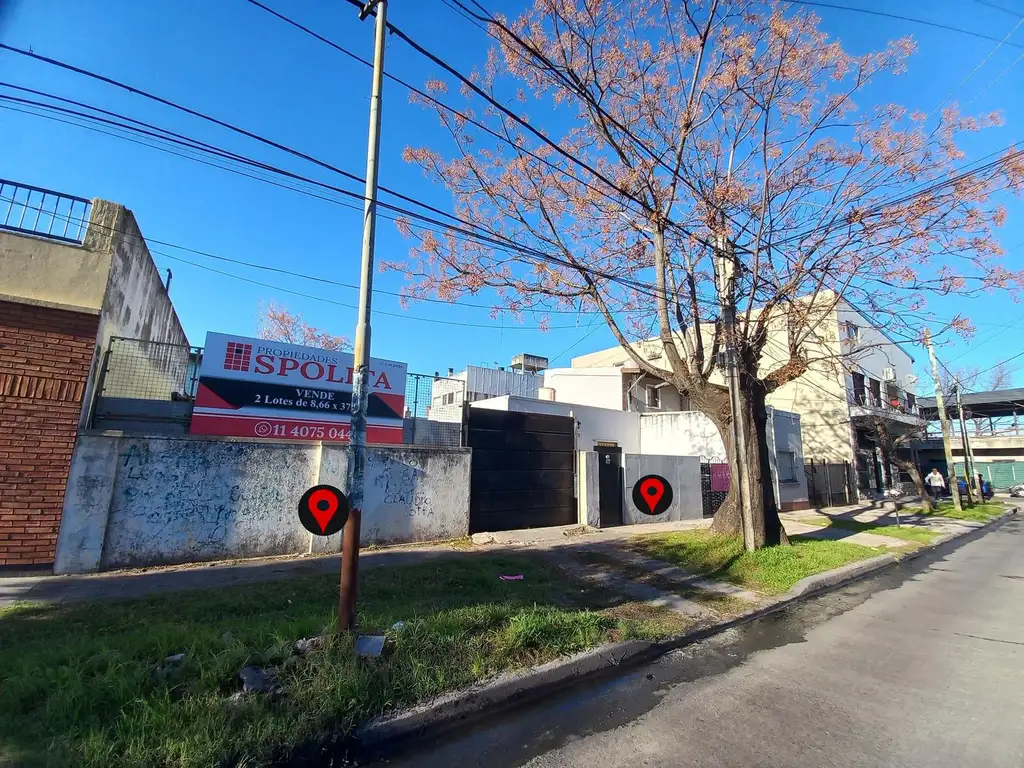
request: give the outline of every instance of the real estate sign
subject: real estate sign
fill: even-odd
[[[190,431],[194,434],[344,442],[349,441],[354,358],[352,354],[261,339],[211,333],[207,334]],[[367,442],[401,444],[403,437],[403,420],[407,363],[371,358]]]

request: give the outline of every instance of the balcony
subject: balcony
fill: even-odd
[[[893,384],[886,384],[883,388],[856,388],[847,390],[851,416],[855,418],[874,418],[881,417],[913,426],[923,426],[925,421],[920,414],[920,410],[914,395]]]

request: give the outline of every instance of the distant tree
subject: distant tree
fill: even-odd
[[[921,497],[925,511],[931,511],[932,505],[919,467],[911,455],[899,451],[910,447],[914,443],[925,437],[925,427],[905,427],[904,425],[892,423],[889,419],[881,416],[872,418],[868,424],[868,432],[874,438],[886,465],[893,465],[910,476],[918,495]]]
[[[334,351],[351,349],[351,344],[346,337],[334,335],[306,323],[301,313],[292,313],[286,308],[274,302],[264,305],[260,304],[258,322],[258,336],[261,338]]]

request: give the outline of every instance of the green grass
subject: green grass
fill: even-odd
[[[918,514],[979,522],[988,522],[1004,512],[1006,508],[1003,504],[993,503],[977,504],[971,508],[966,507],[959,513],[955,508],[952,501],[942,501],[930,512],[925,512],[921,507],[909,507],[903,510],[907,513]]]
[[[0,759],[21,766],[167,766],[262,765],[284,758],[297,747],[335,742],[369,717],[450,691],[510,669],[542,662],[614,639],[657,638],[680,631],[675,618],[644,606],[624,605],[573,582],[546,561],[526,556],[466,555],[452,562],[363,571],[360,583],[360,629],[365,633],[386,631],[397,619],[407,622],[400,632],[389,633],[389,648],[381,659],[368,662],[354,658],[351,637],[333,637],[325,649],[302,659],[291,652],[292,641],[334,628],[337,576],[306,576],[284,581],[156,596],[134,601],[12,607],[0,613]],[[278,702],[254,694],[235,704],[227,698],[240,688],[238,670],[245,664],[278,665],[287,692]],[[186,660],[165,677],[153,671],[166,656],[186,652]],[[523,573],[524,581],[500,582],[502,573]]]
[[[682,532],[635,537],[630,545],[645,555],[671,563],[691,572],[734,583],[763,593],[776,594],[784,592],[805,577],[883,553],[885,548],[872,548],[846,542],[791,537],[792,546],[767,548],[752,552],[744,551],[741,538],[714,534],[707,531],[686,531]]]
[[[942,535],[942,531],[936,531],[917,525],[903,524],[899,526],[888,522],[864,522],[852,519],[829,518],[821,520],[811,519],[803,519],[801,522],[857,532],[871,533],[923,544],[927,544]]]

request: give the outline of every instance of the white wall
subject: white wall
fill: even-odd
[[[311,536],[298,522],[297,503],[305,489],[322,482],[344,489],[348,455],[347,446],[270,442],[247,439],[138,437],[112,433],[80,434],[68,481],[54,567],[56,574],[267,555],[338,552],[341,534],[328,538]],[[468,449],[404,447],[370,449],[367,456],[361,544],[394,543],[455,538],[468,534],[470,453]]]
[[[725,448],[717,428],[707,415],[698,411],[646,414],[640,415],[640,453],[681,456],[702,456],[715,459],[724,460]]]
[[[895,370],[897,384],[903,389],[916,395],[916,385],[907,377],[913,374],[914,361],[910,355],[885,334],[883,330],[872,325],[870,321],[845,302],[841,302],[837,309],[840,336],[842,340],[842,349],[848,370],[859,370],[869,377],[882,381],[884,394],[884,380],[883,372],[886,367],[891,367]],[[859,327],[859,342],[854,344],[846,340],[846,323],[852,323]]]
[[[623,410],[623,375],[621,367],[603,367],[601,368],[571,368],[551,369],[544,371],[544,386],[555,390],[554,398],[557,402],[580,404],[619,411]]]
[[[577,423],[577,451],[592,451],[598,442],[612,442],[622,447],[624,453],[640,453],[640,443],[639,414],[575,404],[510,396],[505,396],[476,402],[472,407],[507,411],[561,415],[572,415]]]
[[[772,409],[771,418],[773,428],[776,456],[784,451],[794,454],[795,480],[786,482],[777,476],[778,503],[783,510],[806,508],[808,501],[806,475],[804,469],[804,460],[801,427],[801,417],[797,414]],[[773,469],[777,470],[777,462],[773,462]]]
[[[624,458],[624,494],[623,515],[625,524],[633,524],[698,519],[703,518],[703,508],[699,459],[694,457],[678,456],[638,455],[627,454]],[[632,493],[634,485],[642,478],[651,474],[658,475],[668,481],[672,488],[673,498],[669,507],[664,513],[654,516],[641,511],[633,502]]]

